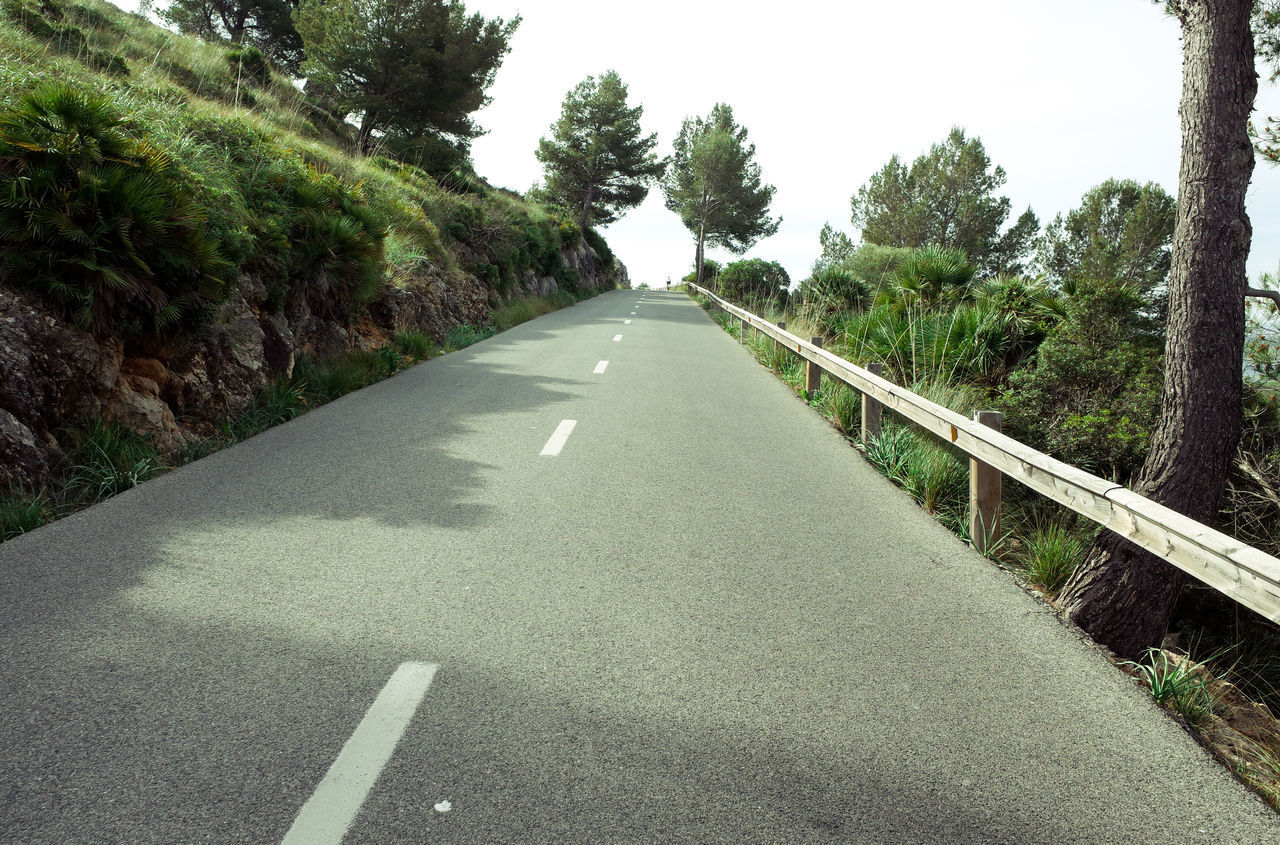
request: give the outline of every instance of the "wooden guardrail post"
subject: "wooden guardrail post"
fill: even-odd
[[[861,398],[862,442],[864,446],[873,440],[879,437],[881,430],[881,422],[883,405],[869,394],[864,392]],[[883,371],[883,363],[869,363],[866,367],[867,371],[877,376],[881,375]]]
[[[748,339],[748,333],[750,330],[750,325],[748,319],[744,317],[740,319],[740,340],[744,343],[746,343]]]
[[[1000,536],[1000,511],[1002,478],[1001,471],[974,457],[970,457],[970,535],[976,550],[985,553]],[[974,411],[974,420],[997,431],[1001,431],[1002,413],[994,411]]]
[[[810,398],[820,389],[820,380],[822,369],[816,362],[810,360],[807,362],[806,375],[806,390]],[[811,337],[810,342],[815,346],[823,348],[823,336]]]

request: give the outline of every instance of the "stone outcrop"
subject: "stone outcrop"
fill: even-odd
[[[220,420],[245,410],[271,379],[290,376],[299,354],[325,360],[351,349],[376,349],[399,331],[419,330],[441,344],[452,326],[486,324],[497,297],[478,278],[428,266],[421,275],[382,289],[359,320],[347,325],[312,313],[303,296],[290,299],[278,310],[269,309],[267,288],[254,278],[243,278],[237,291],[202,326],[171,339],[96,337],[58,318],[39,297],[0,284],[0,495],[15,487],[33,491],[45,485],[66,459],[58,444],[58,432],[74,422],[105,417],[150,437],[162,451],[173,452],[194,438],[213,435]],[[597,291],[612,288],[626,277],[621,265],[607,270],[587,246],[565,251],[565,263],[578,271],[581,288]],[[554,278],[528,278],[521,294],[544,295],[557,290]]]

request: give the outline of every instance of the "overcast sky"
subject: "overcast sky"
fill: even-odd
[[[818,232],[825,221],[850,232],[849,196],[896,152],[909,162],[958,125],[982,140],[991,159],[1006,170],[1014,219],[1029,204],[1044,223],[1079,204],[1082,193],[1110,177],[1156,182],[1175,195],[1180,141],[1177,112],[1181,60],[1178,25],[1149,0],[915,0],[911,2],[802,0],[760,6],[711,0],[653,0],[644,4],[585,0],[467,0],[467,8],[490,17],[524,17],[479,122],[491,131],[472,147],[477,171],[495,184],[524,191],[542,176],[533,150],[557,117],[565,93],[584,77],[615,69],[629,87],[630,103],[644,105],[643,126],[658,135],[665,155],[684,117],[707,114],[717,101],[728,102],[755,145],[765,181],[777,186],[773,210],[785,219],[777,235],[757,244],[747,255],[781,262],[796,282],[805,277],[818,252]],[[602,231],[630,270],[633,283],[678,279],[692,267],[693,239],[655,190],[644,204]],[[1280,263],[1280,171],[1259,162],[1248,200],[1255,235],[1249,265],[1251,279]],[[1264,83],[1257,103],[1262,114],[1280,114],[1276,87]]]

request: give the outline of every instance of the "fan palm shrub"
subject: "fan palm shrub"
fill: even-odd
[[[203,229],[203,218],[178,180],[172,161],[158,149],[133,135],[110,97],[58,82],[40,87],[0,114],[0,263],[12,284],[39,290],[79,326],[93,331],[167,329],[225,295],[230,266]]]

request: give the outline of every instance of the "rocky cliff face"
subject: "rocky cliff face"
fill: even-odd
[[[169,339],[96,337],[56,317],[38,297],[0,284],[0,495],[13,488],[37,490],[46,484],[64,459],[57,437],[58,430],[74,421],[106,417],[152,438],[161,451],[176,451],[191,439],[211,435],[218,421],[243,411],[271,379],[290,375],[297,355],[304,354],[323,360],[349,350],[382,347],[395,332],[417,330],[440,342],[453,325],[487,323],[496,296],[473,275],[445,272],[417,279],[403,287],[385,286],[357,322],[345,323],[319,318],[300,297],[270,311],[266,288],[254,279],[244,279],[235,295],[220,306],[211,319],[191,334]],[[585,244],[564,254],[566,263],[579,272],[580,288],[598,291],[625,284],[626,274],[620,264],[608,270]],[[525,294],[542,295],[556,292],[555,279],[530,275],[524,280]]]

